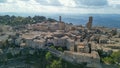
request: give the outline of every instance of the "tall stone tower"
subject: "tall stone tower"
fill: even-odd
[[[65,24],[66,23],[62,22],[62,18],[63,17],[59,16],[59,30],[65,30]]]
[[[89,18],[88,24],[87,22],[86,26],[89,30],[90,29],[92,28],[92,24],[93,18],[91,15]]]
[[[59,21],[61,24],[61,16],[59,16]]]

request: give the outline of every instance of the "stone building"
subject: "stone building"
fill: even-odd
[[[50,23],[50,25],[48,26],[48,30],[52,32],[54,32],[59,29],[59,27],[58,22],[54,22]]]
[[[108,40],[108,36],[104,35],[100,35],[102,36],[99,38],[99,43],[102,44],[107,44],[109,39]]]
[[[85,53],[89,53],[90,51],[90,49],[87,43],[81,43],[81,42],[77,44],[77,52]]]
[[[59,46],[64,47],[66,46],[66,39],[62,38],[60,38],[54,37],[54,42],[53,42],[55,46]]]
[[[69,38],[69,40],[68,38],[66,43],[68,43],[66,45],[67,49],[73,52],[75,51],[75,41]]]
[[[90,53],[81,53],[68,51],[64,51],[62,58],[66,60],[66,61],[78,63],[87,63],[87,67],[94,68],[102,68],[100,64],[100,58],[98,53],[99,52],[93,51]]]
[[[87,28],[90,29],[92,28],[93,17],[91,16],[90,15],[88,23],[86,25]]]
[[[45,45],[45,40],[43,39],[35,39],[33,40],[34,44],[33,48],[39,48],[40,49],[44,47]]]
[[[65,30],[65,23],[61,21],[62,17],[60,15],[59,18],[59,30]]]
[[[64,22],[60,22],[59,25],[59,30],[65,30],[65,23]]]

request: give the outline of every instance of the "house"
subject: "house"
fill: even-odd
[[[101,35],[100,39],[99,37],[99,43],[102,44],[107,44],[108,42],[108,36],[104,35]]]
[[[44,47],[45,45],[45,40],[43,39],[34,39],[33,41],[34,45],[31,47],[35,48],[39,48],[40,49]]]
[[[77,52],[85,53],[89,53],[90,51],[90,49],[87,43],[81,43],[81,42],[77,44]]]
[[[68,37],[66,44],[67,49],[74,52],[75,50],[75,41],[69,38]]]

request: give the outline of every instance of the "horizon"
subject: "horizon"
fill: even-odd
[[[48,13],[40,12],[34,13],[36,12],[31,13],[21,12],[0,12],[1,17],[2,16],[5,15],[16,16],[20,16],[24,17],[29,16],[47,16],[45,17],[50,16],[56,16],[54,15],[59,16],[69,16],[67,15],[71,16],[75,16],[86,15],[90,16],[99,15],[97,16],[106,15],[120,15],[120,14],[115,14],[113,13],[109,14],[101,13],[103,14],[93,13],[82,13],[76,14],[62,13]]]
[[[12,13],[8,14],[10,16],[13,16],[11,15],[16,16],[26,17],[31,16],[31,17],[38,16],[43,16],[47,18],[51,18],[57,20],[59,20],[59,16],[62,16],[62,21],[66,22],[67,23],[73,23],[75,25],[81,25],[85,26],[88,20],[89,15],[90,16],[93,16],[93,25],[96,26],[102,26],[112,28],[119,28],[120,30],[120,23],[119,25],[120,20],[119,17],[120,19],[120,14],[76,14],[78,15],[72,14],[34,14],[26,13],[28,14],[25,13],[21,14],[23,13],[11,14]],[[7,14],[2,14],[1,16],[7,15]]]

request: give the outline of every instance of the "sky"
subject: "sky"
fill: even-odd
[[[120,0],[0,0],[0,10],[1,14],[3,12],[10,12],[25,13],[51,13],[51,14],[54,13],[66,13],[70,14],[68,13],[75,14],[120,14]]]

